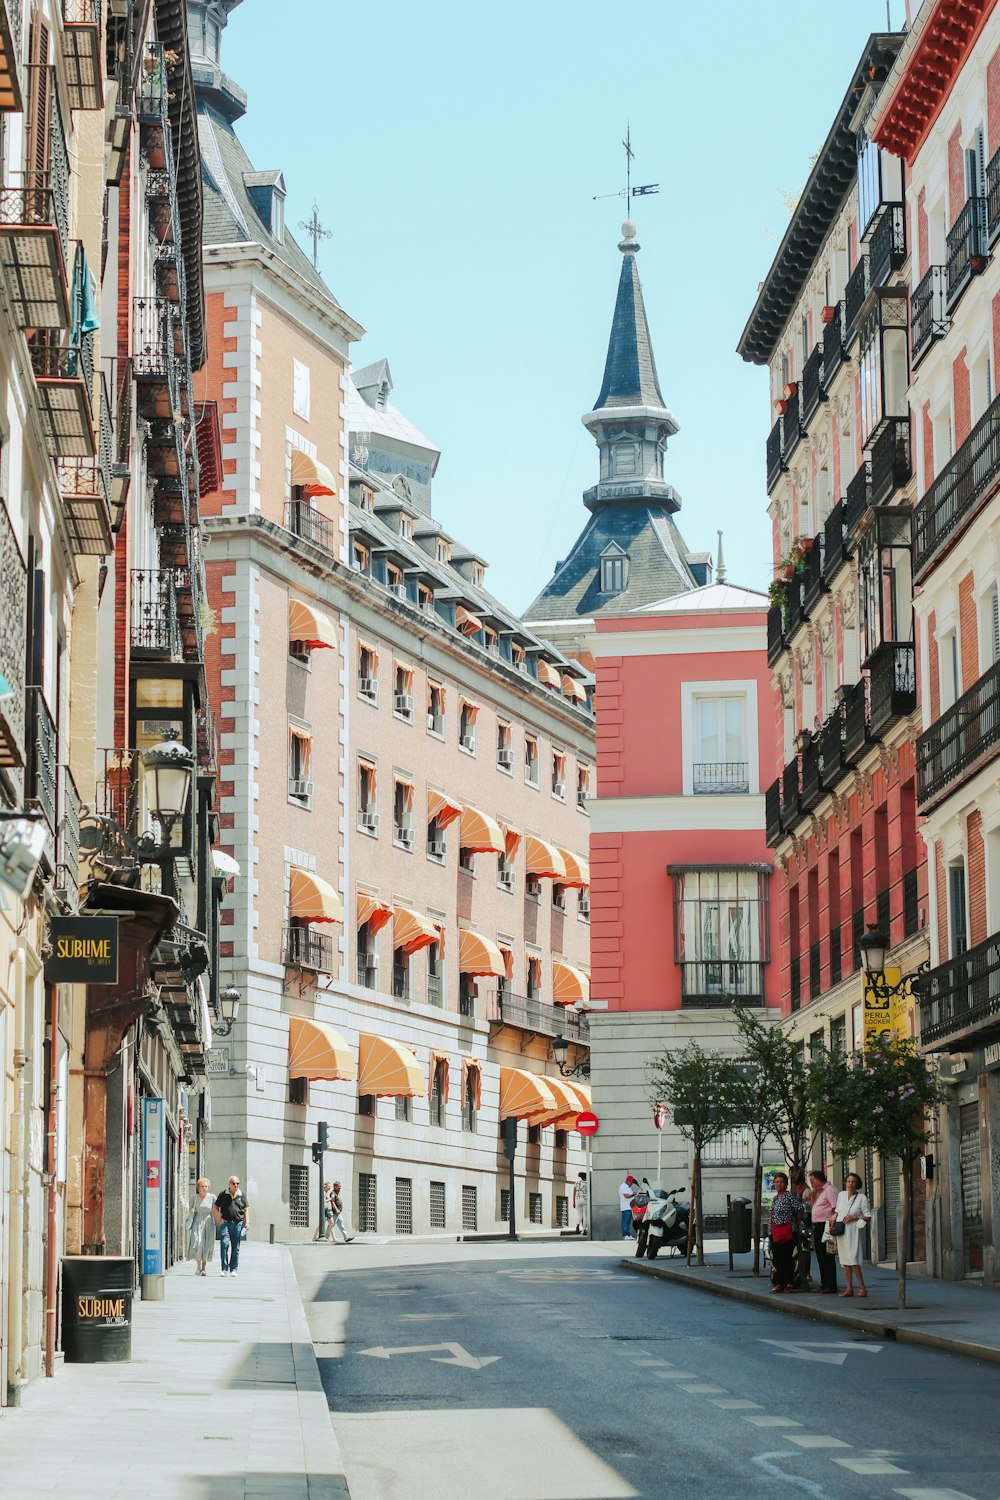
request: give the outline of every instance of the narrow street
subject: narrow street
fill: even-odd
[[[912,1500],[994,1500],[998,1493],[995,1432],[1000,1369],[967,1359],[870,1339],[631,1275],[619,1267],[619,1246],[395,1246],[297,1247],[292,1255],[353,1500],[449,1500],[473,1492],[482,1500],[614,1500],[618,1497],[676,1495],[714,1500],[797,1492],[814,1497],[908,1497]]]

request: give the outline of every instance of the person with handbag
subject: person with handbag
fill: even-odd
[[[835,1239],[829,1232],[829,1224],[835,1215],[838,1195],[837,1190],[821,1169],[812,1169],[809,1174],[811,1200],[810,1204],[813,1241],[820,1281],[819,1292],[826,1294],[837,1293],[836,1252]]]
[[[228,1187],[216,1197],[213,1211],[216,1224],[220,1227],[220,1253],[223,1277],[234,1277],[238,1275],[241,1241],[249,1226],[249,1205],[241,1189],[239,1180],[236,1176],[229,1178]]]
[[[840,1293],[840,1297],[868,1297],[861,1266],[861,1230],[869,1223],[872,1212],[870,1203],[863,1191],[862,1179],[856,1172],[847,1175],[845,1187],[838,1196],[835,1214],[830,1224],[830,1232],[836,1240],[837,1253],[845,1273],[846,1289]],[[854,1291],[855,1278],[859,1289]]]
[[[801,1199],[789,1190],[789,1179],[785,1172],[776,1172],[773,1176],[774,1194],[769,1211],[769,1234],[771,1246],[772,1280],[771,1293],[793,1292],[795,1288],[795,1251],[796,1235],[804,1210]]]

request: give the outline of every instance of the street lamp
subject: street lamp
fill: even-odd
[[[212,1030],[215,1035],[225,1037],[230,1034],[239,1012],[241,1001],[241,996],[239,990],[231,986],[223,990],[220,996],[220,1006],[221,1016],[219,1020],[213,1024]]]
[[[869,975],[884,973],[886,953],[889,945],[885,935],[869,926],[858,941],[862,965],[865,973]]]
[[[579,1063],[575,1066],[568,1066],[566,1060],[568,1055],[569,1043],[563,1035],[558,1035],[553,1038],[552,1043],[553,1058],[561,1074],[566,1077],[581,1077],[588,1078],[590,1074],[590,1066],[589,1061]]]
[[[105,851],[117,842],[133,855],[139,864],[161,864],[166,869],[181,851],[171,846],[174,827],[183,817],[187,806],[194,770],[194,756],[181,742],[176,731],[167,730],[163,741],[141,751],[145,797],[150,816],[160,827],[163,836],[159,842],[148,832],[136,837],[109,815],[90,811],[86,813],[81,831],[81,847],[91,852]]]

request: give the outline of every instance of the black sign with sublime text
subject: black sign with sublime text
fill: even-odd
[[[50,919],[51,952],[45,964],[46,979],[54,983],[82,983],[112,985],[118,981],[119,923],[116,916],[55,916]]]

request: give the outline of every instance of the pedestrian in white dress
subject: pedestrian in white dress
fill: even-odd
[[[207,1263],[213,1260],[217,1233],[214,1217],[209,1178],[199,1178],[196,1185],[197,1198],[188,1222],[187,1257],[196,1260],[196,1274],[202,1276],[207,1275]]]
[[[861,1267],[861,1232],[871,1219],[872,1212],[870,1203],[863,1191],[862,1179],[858,1174],[852,1173],[847,1176],[845,1187],[838,1196],[836,1209],[831,1226],[836,1241],[837,1251],[846,1278],[846,1289],[840,1293],[840,1297],[866,1297],[868,1293]],[[832,1225],[844,1225],[843,1232],[834,1229]],[[855,1278],[858,1284],[857,1294],[854,1290]]]
[[[577,1222],[575,1232],[586,1235],[588,1226],[588,1196],[589,1186],[586,1172],[581,1171],[573,1188],[573,1205],[575,1209]]]

